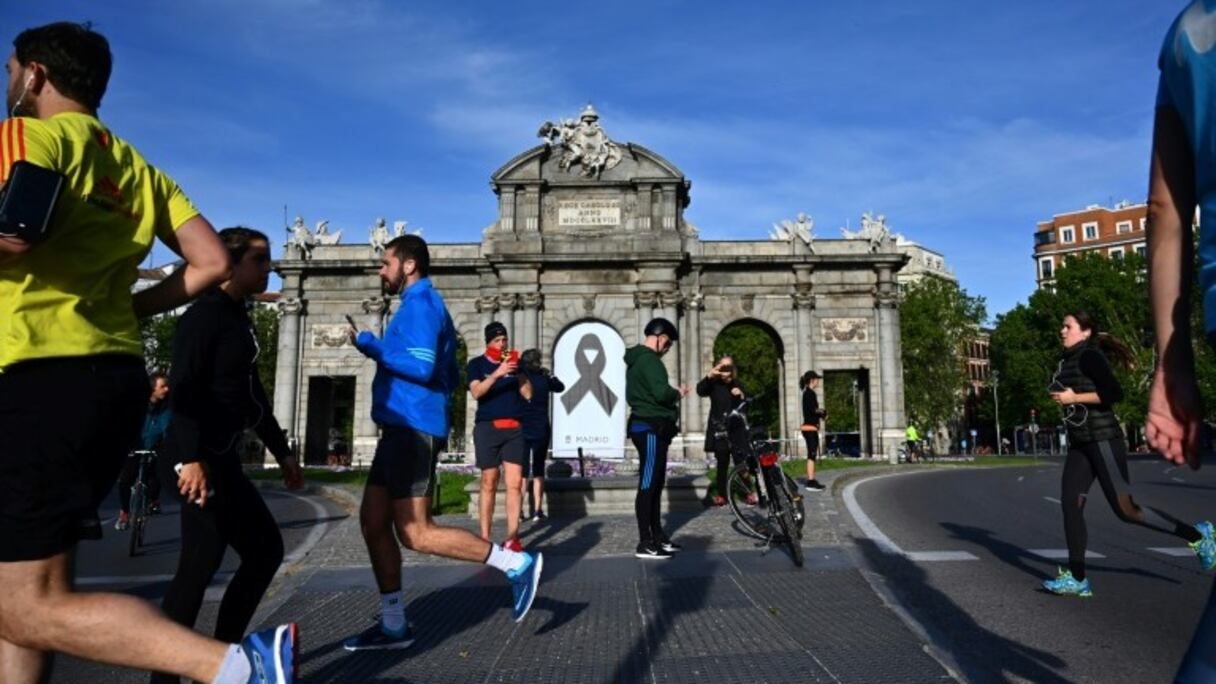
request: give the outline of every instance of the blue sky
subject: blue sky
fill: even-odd
[[[375,217],[408,221],[433,242],[476,241],[497,210],[487,179],[503,162],[538,142],[535,132],[542,121],[573,116],[590,100],[613,140],[643,144],[676,164],[693,183],[687,217],[706,239],[764,238],[772,223],[806,211],[823,239],[868,211],[885,214],[894,230],[945,254],[967,291],[987,297],[991,315],[1024,301],[1033,289],[1032,236],[1036,222],[1067,210],[1145,197],[1158,50],[1165,30],[1185,3],[1148,0],[968,2],[776,2],[446,3],[375,0],[209,0],[205,2],[4,2],[0,14],[10,32],[56,19],[91,20],[111,41],[116,67],[100,116],[176,179],[217,227],[241,222],[281,237],[284,209],[313,223],[324,217],[350,241],[363,241]]]

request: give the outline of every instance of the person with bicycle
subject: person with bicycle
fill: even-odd
[[[714,455],[716,462],[716,488],[711,500],[713,505],[717,507],[725,506],[727,502],[727,481],[732,460],[732,450],[728,433],[727,416],[730,411],[740,405],[746,396],[736,377],[734,363],[731,356],[724,354],[704,378],[698,382],[695,389],[698,396],[710,398],[710,404],[705,441],[705,451]]]
[[[909,423],[905,431],[907,454],[907,460],[910,462],[915,462],[919,460],[919,451],[920,435],[914,424]]]
[[[194,625],[206,591],[230,546],[242,559],[222,599],[214,632],[217,639],[230,640],[243,633],[283,560],[284,548],[280,529],[262,497],[243,470],[238,446],[243,433],[252,428],[278,461],[285,484],[293,490],[303,486],[301,469],[274,415],[258,374],[259,345],[247,308],[247,299],[266,290],[271,266],[270,241],[265,234],[247,227],[230,227],[219,232],[232,266],[232,277],[204,295],[181,316],[176,329],[171,375],[173,413],[160,464],[165,481],[176,482],[181,498],[181,549],[177,570],[161,604],[166,616],[189,628]],[[153,682],[175,682],[177,677],[157,673]]]
[[[678,330],[672,322],[664,318],[655,318],[645,325],[643,343],[626,350],[626,400],[631,412],[626,428],[639,456],[639,485],[634,507],[640,536],[635,556],[644,559],[669,559],[680,547],[663,532],[661,524],[661,497],[665,481],[667,454],[670,443],[679,432],[679,401],[690,393],[684,384],[677,389],[670,385],[666,368],[661,359],[679,339]]]
[[[819,450],[819,441],[820,423],[827,415],[827,411],[820,407],[816,390],[820,385],[822,376],[814,370],[808,370],[800,377],[800,384],[802,388],[802,420],[801,431],[807,447],[807,472],[806,491],[811,492],[823,491],[825,487],[815,478],[815,465]]]
[[[169,391],[167,375],[162,371],[155,371],[150,375],[151,393],[140,442],[140,450],[155,452],[161,448],[168,426],[170,415],[167,398]],[[120,531],[128,529],[131,511],[131,491],[139,470],[139,459],[134,452],[128,454],[118,481],[120,510],[114,529]],[[153,513],[159,513],[160,481],[155,467],[145,469],[144,476],[150,501],[149,510]]]

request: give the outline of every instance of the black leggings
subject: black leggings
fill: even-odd
[[[258,491],[244,474],[233,456],[232,463],[210,468],[209,484],[215,491],[214,498],[208,497],[205,507],[185,502],[181,504],[181,553],[176,574],[164,598],[162,607],[168,618],[193,629],[207,588],[221,564],[227,547],[231,546],[240,557],[241,563],[224,593],[219,610],[215,632],[216,639],[228,643],[238,643],[242,639],[259,603],[281,564],[284,553],[283,540],[277,524]],[[152,682],[176,682],[178,678],[153,674]],[[168,478],[168,474],[162,470],[162,477]]]
[[[1070,571],[1077,580],[1085,579],[1085,554],[1087,543],[1087,532],[1083,514],[1086,500],[1093,481],[1097,479],[1104,495],[1112,509],[1122,521],[1176,536],[1192,543],[1202,537],[1193,526],[1181,522],[1160,509],[1138,505],[1132,498],[1126,455],[1126,443],[1121,439],[1073,444],[1067,455],[1063,473],[1061,501],[1068,549]]]
[[[550,439],[547,430],[545,435],[540,437],[530,437],[525,434],[525,445],[524,462],[526,478],[545,478],[545,465]]]
[[[665,481],[667,454],[670,441],[662,438],[654,430],[635,431],[631,425],[630,437],[639,455],[639,482],[635,505],[640,541],[644,544],[656,544],[666,539],[661,527],[661,500]]]

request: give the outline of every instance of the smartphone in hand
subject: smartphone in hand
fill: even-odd
[[[344,316],[351,328],[358,332],[359,328],[354,319],[348,314]]]

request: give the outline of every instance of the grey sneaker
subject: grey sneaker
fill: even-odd
[[[408,647],[415,641],[411,626],[407,624],[400,635],[387,634],[378,622],[361,633],[344,641],[343,646],[348,651],[403,649]]]

